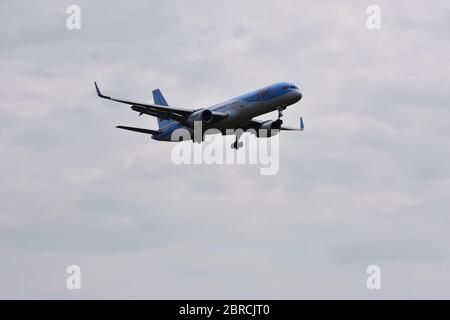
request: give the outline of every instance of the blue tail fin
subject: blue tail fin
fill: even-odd
[[[157,89],[153,91],[153,97],[155,105],[168,106],[168,104],[164,97],[162,93],[159,89]],[[171,122],[171,120],[169,120],[158,118],[158,125],[160,129],[165,126]]]

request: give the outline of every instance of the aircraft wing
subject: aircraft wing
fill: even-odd
[[[252,119],[245,125],[243,129],[245,130],[252,129],[258,130],[265,121],[263,121],[256,119]],[[300,123],[299,128],[289,127],[285,126],[281,126],[280,129],[282,131],[303,131],[304,129],[304,125],[302,117],[300,117]]]
[[[109,96],[103,95],[100,91],[98,86],[96,82],[94,82],[97,94],[101,98],[126,104],[131,105],[131,109],[142,114],[146,114],[160,118],[165,119],[169,119],[174,120],[180,122],[184,122],[195,110],[186,109],[163,106],[153,104],[149,104],[113,98]]]

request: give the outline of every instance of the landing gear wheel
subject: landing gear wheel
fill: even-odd
[[[235,141],[235,142],[231,144],[231,148],[234,149],[238,150],[239,148],[243,147],[243,142]]]

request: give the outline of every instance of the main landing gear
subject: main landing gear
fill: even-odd
[[[231,144],[231,148],[237,150],[242,147],[243,147],[243,142],[238,141],[243,133],[243,131],[241,130],[237,130],[236,133],[236,138],[235,142]]]
[[[234,149],[238,150],[239,148],[243,147],[243,142],[239,142],[237,139],[233,144],[232,142],[231,148]]]

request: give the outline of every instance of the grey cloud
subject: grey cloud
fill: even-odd
[[[69,32],[65,27],[67,1],[32,1],[25,7],[13,1],[3,1],[0,12],[1,117],[0,252],[1,257],[0,297],[14,298],[448,298],[448,217],[449,163],[448,90],[449,79],[447,2],[442,1],[426,4],[379,1],[383,19],[381,31],[368,31],[365,26],[365,9],[370,3],[361,0],[342,4],[330,1],[319,4],[312,1],[261,2],[160,1],[104,2],[77,1],[82,10],[82,30]],[[145,136],[120,132],[113,127],[118,124],[156,127],[155,120],[134,115],[127,107],[98,100],[92,86],[95,79],[106,93],[151,102],[151,89],[160,87],[171,104],[182,107],[201,107],[282,79],[300,84],[305,99],[285,112],[286,123],[295,125],[302,114],[307,128],[302,134],[286,133],[280,139],[280,170],[278,176],[260,177],[257,166],[174,166],[170,161],[171,144],[158,143]],[[383,271],[384,289],[376,294],[365,289],[366,266],[379,263]],[[83,271],[83,290],[73,293],[65,289],[66,266],[79,263]]]

